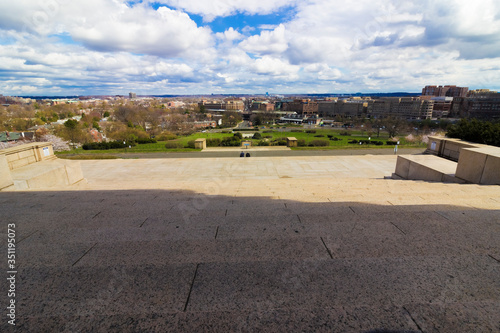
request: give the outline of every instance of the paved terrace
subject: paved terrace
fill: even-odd
[[[6,223],[15,223],[17,232],[17,330],[27,332],[136,332],[140,331],[229,332],[368,332],[378,329],[413,332],[500,332],[500,187],[433,183],[383,179],[395,171],[395,156],[336,156],[332,157],[275,157],[82,161],[82,170],[89,184],[46,191],[0,192],[2,248],[6,248]],[[1,283],[2,304],[6,305],[6,285]],[[7,326],[5,314],[1,325]]]

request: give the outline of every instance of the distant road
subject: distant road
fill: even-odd
[[[324,150],[290,150],[268,151],[248,151],[252,157],[265,157],[304,156],[337,156],[360,155],[392,155],[395,153],[391,147],[387,149],[346,149]],[[214,158],[239,157],[239,151],[217,151],[215,152],[198,152],[146,153],[139,153],[111,154],[120,158],[129,159],[140,159],[163,158]],[[415,154],[422,154],[425,150],[425,148],[398,148],[398,155]]]

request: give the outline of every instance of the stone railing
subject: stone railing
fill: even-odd
[[[42,142],[40,143],[31,143],[0,150],[0,190],[13,186],[16,189],[25,189],[49,187],[59,185],[70,185],[83,180],[82,174],[79,162],[75,161],[71,161],[59,160],[54,154],[51,142]]]
[[[426,152],[429,154],[436,155],[453,161],[458,162],[460,155],[461,149],[466,148],[478,148],[484,146],[484,145],[472,143],[458,139],[453,139],[444,137],[434,136],[429,136],[429,141],[428,146]]]

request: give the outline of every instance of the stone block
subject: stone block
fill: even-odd
[[[20,159],[18,153],[15,153],[11,154],[7,154],[5,155],[8,163],[10,164],[11,163],[14,161],[16,161]]]
[[[439,182],[456,182],[454,175],[457,163],[445,159],[430,155],[409,155],[407,156],[398,156],[396,168],[396,175],[397,175],[404,179],[432,181]]]
[[[294,137],[287,137],[287,146],[290,147],[297,147],[298,145],[298,140]]]
[[[13,185],[13,181],[11,175],[9,166],[5,155],[0,155],[0,190],[9,186]]]
[[[408,177],[410,166],[410,160],[406,158],[403,156],[398,156],[397,161],[396,168],[396,172],[395,170],[396,175],[404,179],[408,179]]]
[[[411,163],[408,175],[408,179],[415,180],[422,180],[440,182],[442,181],[443,174],[440,172],[436,170],[420,164],[415,163]]]
[[[40,143],[36,146],[36,150],[37,160],[40,161],[51,159],[55,158],[52,145],[51,143]]]
[[[28,159],[18,159],[11,162],[10,165],[11,170],[17,169],[25,166],[29,164],[29,163]]]
[[[195,148],[198,149],[205,149],[206,147],[206,139],[202,138],[195,140]]]
[[[246,148],[248,148],[252,146],[252,142],[250,141],[242,141],[241,146],[241,147]]]
[[[31,157],[34,157],[34,153],[35,153],[33,149],[29,149],[29,150],[22,151],[18,153],[20,159],[27,159]]]
[[[83,176],[80,164],[78,161],[73,161],[68,160],[64,161],[68,183],[70,185],[74,184],[84,179]]]
[[[456,173],[456,177],[457,177],[471,183],[479,184],[481,180],[483,171],[485,167],[487,155],[480,151],[480,148],[466,148],[462,150],[461,155],[459,159],[457,168]]]
[[[442,149],[442,145],[444,141],[444,138],[442,137],[435,137],[429,136],[429,140],[428,145],[427,152],[434,155],[439,155]]]
[[[500,156],[490,156],[492,155],[488,156],[481,180],[480,184],[493,185],[500,185]]]

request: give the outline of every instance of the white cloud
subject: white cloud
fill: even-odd
[[[295,77],[300,69],[300,67],[290,64],[280,59],[269,56],[263,56],[265,57],[256,60],[252,66],[256,73],[263,75],[280,76],[288,76]]]
[[[335,91],[383,91],[400,90],[419,91],[425,84],[458,84],[500,89],[500,2],[493,0],[452,0],[445,3],[432,0],[414,1],[379,0],[346,0],[341,2],[328,0],[287,1],[283,0],[213,0],[163,0],[158,3],[168,4],[156,10],[149,5],[154,1],[136,1],[134,5],[121,0],[17,0],[10,3],[0,2],[0,92],[21,94],[22,89],[33,92],[120,93],[143,90],[147,93],[167,93],[171,91],[184,93],[273,91],[282,92]],[[214,33],[208,24],[200,28],[187,13],[202,15],[206,21],[235,14],[246,14],[244,26],[226,26],[223,32]],[[276,22],[252,23],[255,15],[275,13],[286,6],[294,7],[287,17],[277,16]]]
[[[236,30],[231,27],[222,33],[216,33],[216,37],[221,40],[226,42],[230,42],[242,39],[244,38],[244,36]]]
[[[286,31],[285,25],[281,24],[272,31],[263,30],[259,35],[255,35],[248,38],[240,43],[240,47],[244,50],[250,53],[254,53],[264,55],[269,54],[273,54],[282,53],[287,50],[288,46],[286,35]]]
[[[154,1],[161,3],[180,9],[184,10],[190,13],[200,15],[204,17],[205,21],[210,22],[215,18],[229,16],[238,13],[243,13],[253,15],[257,14],[262,15],[270,14],[283,7],[288,6],[294,6],[299,0],[233,0],[229,1],[225,0],[213,0],[209,1],[203,0],[161,0],[159,1]]]
[[[130,7],[117,1],[107,0],[51,0],[44,6],[40,6],[41,2],[32,0],[19,0],[13,8],[0,6],[0,26],[6,30],[11,29],[36,33],[43,36],[54,34],[67,33],[76,41],[92,49],[105,52],[114,51],[121,51],[167,57],[188,56],[193,49],[209,49],[214,42],[210,28],[199,27],[186,13],[160,6],[157,11],[145,4],[140,4]]]

